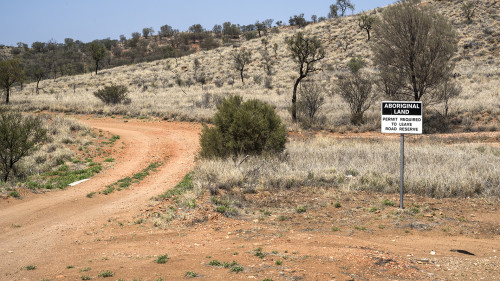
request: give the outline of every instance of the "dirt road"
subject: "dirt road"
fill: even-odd
[[[22,272],[21,276],[30,276],[25,280],[40,280],[31,278],[41,274],[41,264],[47,262],[47,258],[60,262],[65,267],[71,263],[71,258],[59,255],[77,239],[80,233],[103,223],[110,217],[135,215],[146,206],[149,199],[172,187],[187,173],[193,168],[195,154],[198,148],[199,125],[184,123],[125,121],[108,118],[81,120],[94,128],[103,130],[119,136],[124,145],[120,155],[116,155],[117,163],[111,168],[81,184],[64,190],[29,196],[20,201],[0,202],[0,280],[23,280],[20,276],[10,278],[5,274],[13,273],[30,264],[38,266],[37,270]],[[139,185],[127,190],[105,196],[96,196],[92,198],[86,198],[86,194],[103,190],[105,186],[141,170],[154,161],[161,161],[167,156],[166,163],[160,167],[158,172],[147,178]]]
[[[151,207],[149,199],[175,186],[194,166],[195,155],[198,149],[199,125],[184,123],[79,117],[82,121],[95,128],[120,136],[119,145],[124,147],[111,156],[116,159],[113,167],[104,170],[86,182],[64,190],[26,196],[23,200],[0,200],[0,280],[103,280],[170,280],[183,280],[189,278],[208,280],[485,280],[500,280],[498,252],[500,247],[498,203],[483,202],[479,199],[451,199],[441,200],[408,196],[407,204],[425,204],[433,213],[402,213],[395,207],[389,207],[373,213],[362,208],[371,202],[381,202],[388,194],[338,194],[343,199],[341,209],[330,202],[322,202],[314,189],[275,191],[285,197],[293,198],[321,207],[299,214],[295,212],[286,213],[286,220],[281,219],[283,210],[275,210],[264,216],[259,209],[236,219],[227,218],[214,211],[208,197],[206,205],[200,200],[197,210],[205,219],[193,224],[181,219],[174,221],[165,228],[155,227],[151,222],[142,220],[146,209]],[[88,193],[101,191],[109,184],[140,171],[153,162],[168,159],[157,171],[129,189],[107,195],[98,194],[92,198],[85,197]],[[451,249],[462,249],[474,252],[474,256],[462,254]],[[164,264],[155,262],[161,255],[169,255]]]

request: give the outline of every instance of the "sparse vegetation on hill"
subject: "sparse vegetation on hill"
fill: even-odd
[[[25,110],[35,110],[40,109],[81,113],[118,114],[133,116],[153,115],[167,119],[182,120],[210,121],[216,109],[214,104],[204,102],[206,97],[217,99],[237,94],[246,99],[257,98],[273,105],[288,128],[297,129],[301,123],[293,124],[289,111],[291,105],[290,96],[293,92],[293,82],[298,78],[292,58],[284,42],[295,34],[298,27],[281,26],[262,33],[263,37],[245,41],[241,35],[238,45],[252,52],[252,58],[244,72],[244,86],[237,83],[240,73],[234,69],[231,55],[234,50],[232,44],[212,50],[201,50],[188,56],[181,56],[183,41],[176,41],[163,36],[160,41],[167,45],[165,50],[170,58],[101,70],[98,75],[66,76],[40,82],[40,94],[36,96],[36,84],[24,85],[23,91],[18,87],[14,87],[13,106]],[[498,130],[500,101],[498,97],[500,52],[498,13],[498,2],[485,0],[479,1],[472,24],[466,24],[461,8],[461,3],[454,1],[431,1],[420,4],[429,6],[448,20],[456,30],[459,50],[451,60],[455,65],[451,81],[463,90],[458,97],[449,100],[446,104],[424,105],[426,114],[441,118],[440,123],[448,123],[447,130],[457,131],[481,131]],[[366,71],[376,74],[378,70],[373,63],[370,45],[374,38],[367,43],[366,31],[360,29],[358,15],[335,18],[299,28],[305,35],[318,37],[325,50],[325,57],[317,66],[322,70],[310,77],[331,93],[339,75],[348,73],[347,63],[354,57],[360,56],[366,60]],[[322,107],[321,128],[339,131],[351,130],[356,131],[377,130],[379,126],[379,108],[375,105],[365,112],[364,125],[352,126],[347,104],[336,94],[326,96]],[[114,84],[118,80],[129,88],[130,105],[103,105],[92,95],[97,89]],[[229,22],[219,32],[213,33],[217,40],[232,40],[237,33]],[[364,12],[379,19],[384,8]],[[194,60],[199,60],[200,64],[196,75],[205,79],[193,79],[195,70]],[[261,65],[267,61],[278,62],[267,69]],[[434,126],[427,131],[441,131],[445,129]],[[86,102],[75,102],[75,95]],[[240,33],[250,32],[240,26]],[[447,111],[448,118],[438,117]],[[146,39],[139,35],[138,44]],[[376,87],[375,92],[384,93],[382,89]],[[147,40],[157,40],[150,36]]]

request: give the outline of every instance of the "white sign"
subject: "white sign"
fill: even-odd
[[[413,134],[422,134],[422,102],[385,101],[383,100],[381,110],[382,110],[381,129],[381,133]]]

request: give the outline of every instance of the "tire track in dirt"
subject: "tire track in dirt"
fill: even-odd
[[[48,254],[55,253],[66,248],[72,234],[79,230],[88,229],[112,216],[136,215],[146,204],[151,197],[159,194],[172,187],[187,173],[194,167],[194,158],[198,148],[199,126],[195,124],[167,122],[130,120],[129,122],[109,118],[103,119],[88,118],[82,121],[94,128],[109,132],[120,137],[115,146],[124,145],[120,155],[113,155],[117,160],[114,166],[103,171],[86,182],[64,190],[29,196],[23,200],[9,203],[0,202],[0,257],[0,276],[11,270],[14,270],[32,263],[38,263]],[[138,172],[153,162],[166,159],[165,163],[154,173],[138,184],[129,189],[107,195],[98,194],[93,198],[86,198],[86,193],[102,191],[109,184]]]

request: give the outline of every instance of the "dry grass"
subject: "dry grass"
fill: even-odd
[[[22,159],[18,164],[16,168],[16,174],[17,178],[20,182],[13,181],[6,183],[1,183],[0,192],[13,187],[15,185],[23,186],[22,182],[29,178],[37,177],[46,172],[54,170],[55,168],[68,162],[74,158],[76,147],[84,147],[90,144],[94,137],[89,127],[83,125],[75,120],[58,116],[46,114],[37,115],[42,119],[43,127],[48,131],[49,141],[32,154]]]
[[[83,146],[91,142],[91,131],[89,127],[83,125],[75,120],[58,116],[54,116],[46,114],[38,115],[41,117],[50,137],[50,141],[42,146],[37,152],[23,159],[20,163],[21,168],[27,176],[43,173],[70,160],[74,155],[74,153],[70,146]]]
[[[246,72],[246,85],[242,85],[237,72],[232,67],[231,54],[235,49],[230,45],[210,51],[203,51],[177,60],[170,59],[103,70],[97,76],[88,74],[42,81],[43,93],[34,96],[34,84],[25,85],[23,92],[16,88],[12,96],[14,106],[26,111],[41,110],[82,113],[115,114],[134,116],[149,115],[178,120],[208,121],[214,114],[216,101],[207,98],[208,94],[217,98],[238,94],[246,99],[257,98],[272,104],[287,125],[294,130],[298,128],[292,123],[288,109],[290,104],[293,81],[297,74],[284,42],[286,37],[293,35],[297,30],[290,27],[280,28],[280,33],[271,33],[267,36],[269,41],[269,52],[274,55],[273,45],[278,44],[271,84],[272,89],[264,87],[265,71],[261,65],[261,52],[264,47],[260,39],[242,42],[242,47],[253,51],[252,61]],[[456,61],[457,82],[463,89],[462,95],[451,103],[450,114],[459,119],[458,124],[466,123],[468,129],[475,130],[480,126],[497,129],[500,113],[500,99],[497,92],[500,87],[500,41],[498,14],[498,2],[482,0],[474,24],[466,25],[460,13],[461,1],[430,1],[435,8],[448,17],[458,31],[459,45]],[[330,94],[337,74],[346,70],[345,65],[351,57],[359,55],[367,59],[369,69],[374,70],[370,62],[370,52],[365,33],[358,28],[356,15],[307,26],[303,30],[308,34],[318,36],[326,47],[328,56],[322,61],[322,71],[313,77],[325,86],[326,102],[319,114],[323,121],[319,126],[326,129],[341,130],[349,129],[349,113],[346,105],[339,96]],[[92,93],[113,83],[127,85],[132,104],[111,106],[103,105]],[[360,130],[378,130],[379,106],[374,105],[366,114],[368,123]],[[196,58],[202,63],[198,73],[204,73],[207,78],[207,85],[185,86],[189,81],[194,81],[194,62]],[[382,9],[377,9],[369,13],[379,14]],[[481,118],[486,112],[492,118]],[[184,86],[177,86],[180,81]],[[441,110],[440,106],[432,108]]]
[[[252,157],[237,167],[238,160],[201,160],[194,173],[195,186],[200,189],[208,189],[215,193],[219,190],[231,190],[245,193],[272,191],[276,189],[303,187],[308,186],[337,188],[341,190],[350,191],[366,190],[389,193],[397,193],[399,189],[399,142],[395,140],[370,140],[348,139],[342,140],[318,137],[307,141],[292,141],[288,145],[284,156],[274,158]],[[483,145],[448,145],[440,142],[428,140],[418,140],[405,144],[405,186],[406,192],[440,198],[444,197],[499,196],[500,176],[497,169],[500,165],[500,149]]]

